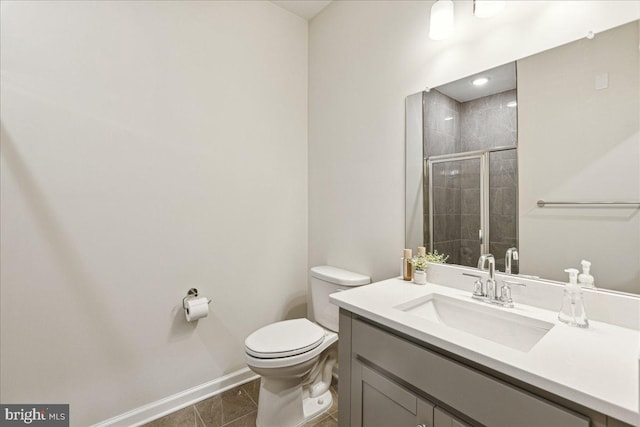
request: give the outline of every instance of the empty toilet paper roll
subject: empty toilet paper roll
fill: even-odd
[[[190,322],[206,317],[208,314],[208,306],[209,300],[205,297],[198,298],[194,298],[186,300],[184,304],[185,314],[186,320]]]

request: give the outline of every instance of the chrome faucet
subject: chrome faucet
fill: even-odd
[[[507,250],[505,256],[505,273],[508,274],[512,274],[512,259],[513,261],[517,261],[519,260],[519,256],[517,248],[513,247]]]
[[[482,281],[481,276],[471,274],[463,273],[464,275],[473,277],[477,279],[474,283],[474,288],[472,298],[509,308],[514,307],[513,300],[511,296],[511,285],[527,286],[521,283],[503,280],[503,285],[498,294],[497,284],[495,277],[495,257],[491,254],[484,254],[480,256],[478,263],[478,269],[482,271],[488,271],[488,277],[485,285]],[[517,259],[517,250],[511,247],[514,251],[511,252],[512,256],[515,250],[515,261]]]
[[[495,259],[493,255],[489,253],[481,255],[478,262],[478,269],[485,271],[487,270],[486,265],[488,262],[488,270],[489,276],[486,282],[485,287],[482,291],[483,296],[487,298],[489,301],[498,300],[495,277]]]

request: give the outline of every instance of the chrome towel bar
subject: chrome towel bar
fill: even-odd
[[[582,202],[549,202],[541,200],[537,200],[537,207],[554,206],[601,206],[621,207],[630,208],[640,208],[640,202],[621,202],[617,201],[607,202],[600,201]]]

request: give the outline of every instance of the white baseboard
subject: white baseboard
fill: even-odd
[[[140,407],[93,425],[92,427],[118,427],[139,426],[210,397],[211,397],[260,377],[248,368],[244,368],[219,378]]]

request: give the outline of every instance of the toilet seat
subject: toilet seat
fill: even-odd
[[[325,330],[319,326],[304,318],[281,321],[271,324],[259,329],[247,337],[245,341],[245,349],[247,354],[256,358],[265,359],[273,359],[294,356],[307,352],[319,346],[325,338]]]
[[[320,355],[326,349],[338,341],[338,334],[329,330],[325,330],[319,326],[317,326],[323,330],[323,337],[317,346],[305,352],[296,355],[284,357],[268,358],[255,357],[248,352],[245,344],[245,360],[250,367],[261,369],[277,369],[288,368],[305,363]]]

